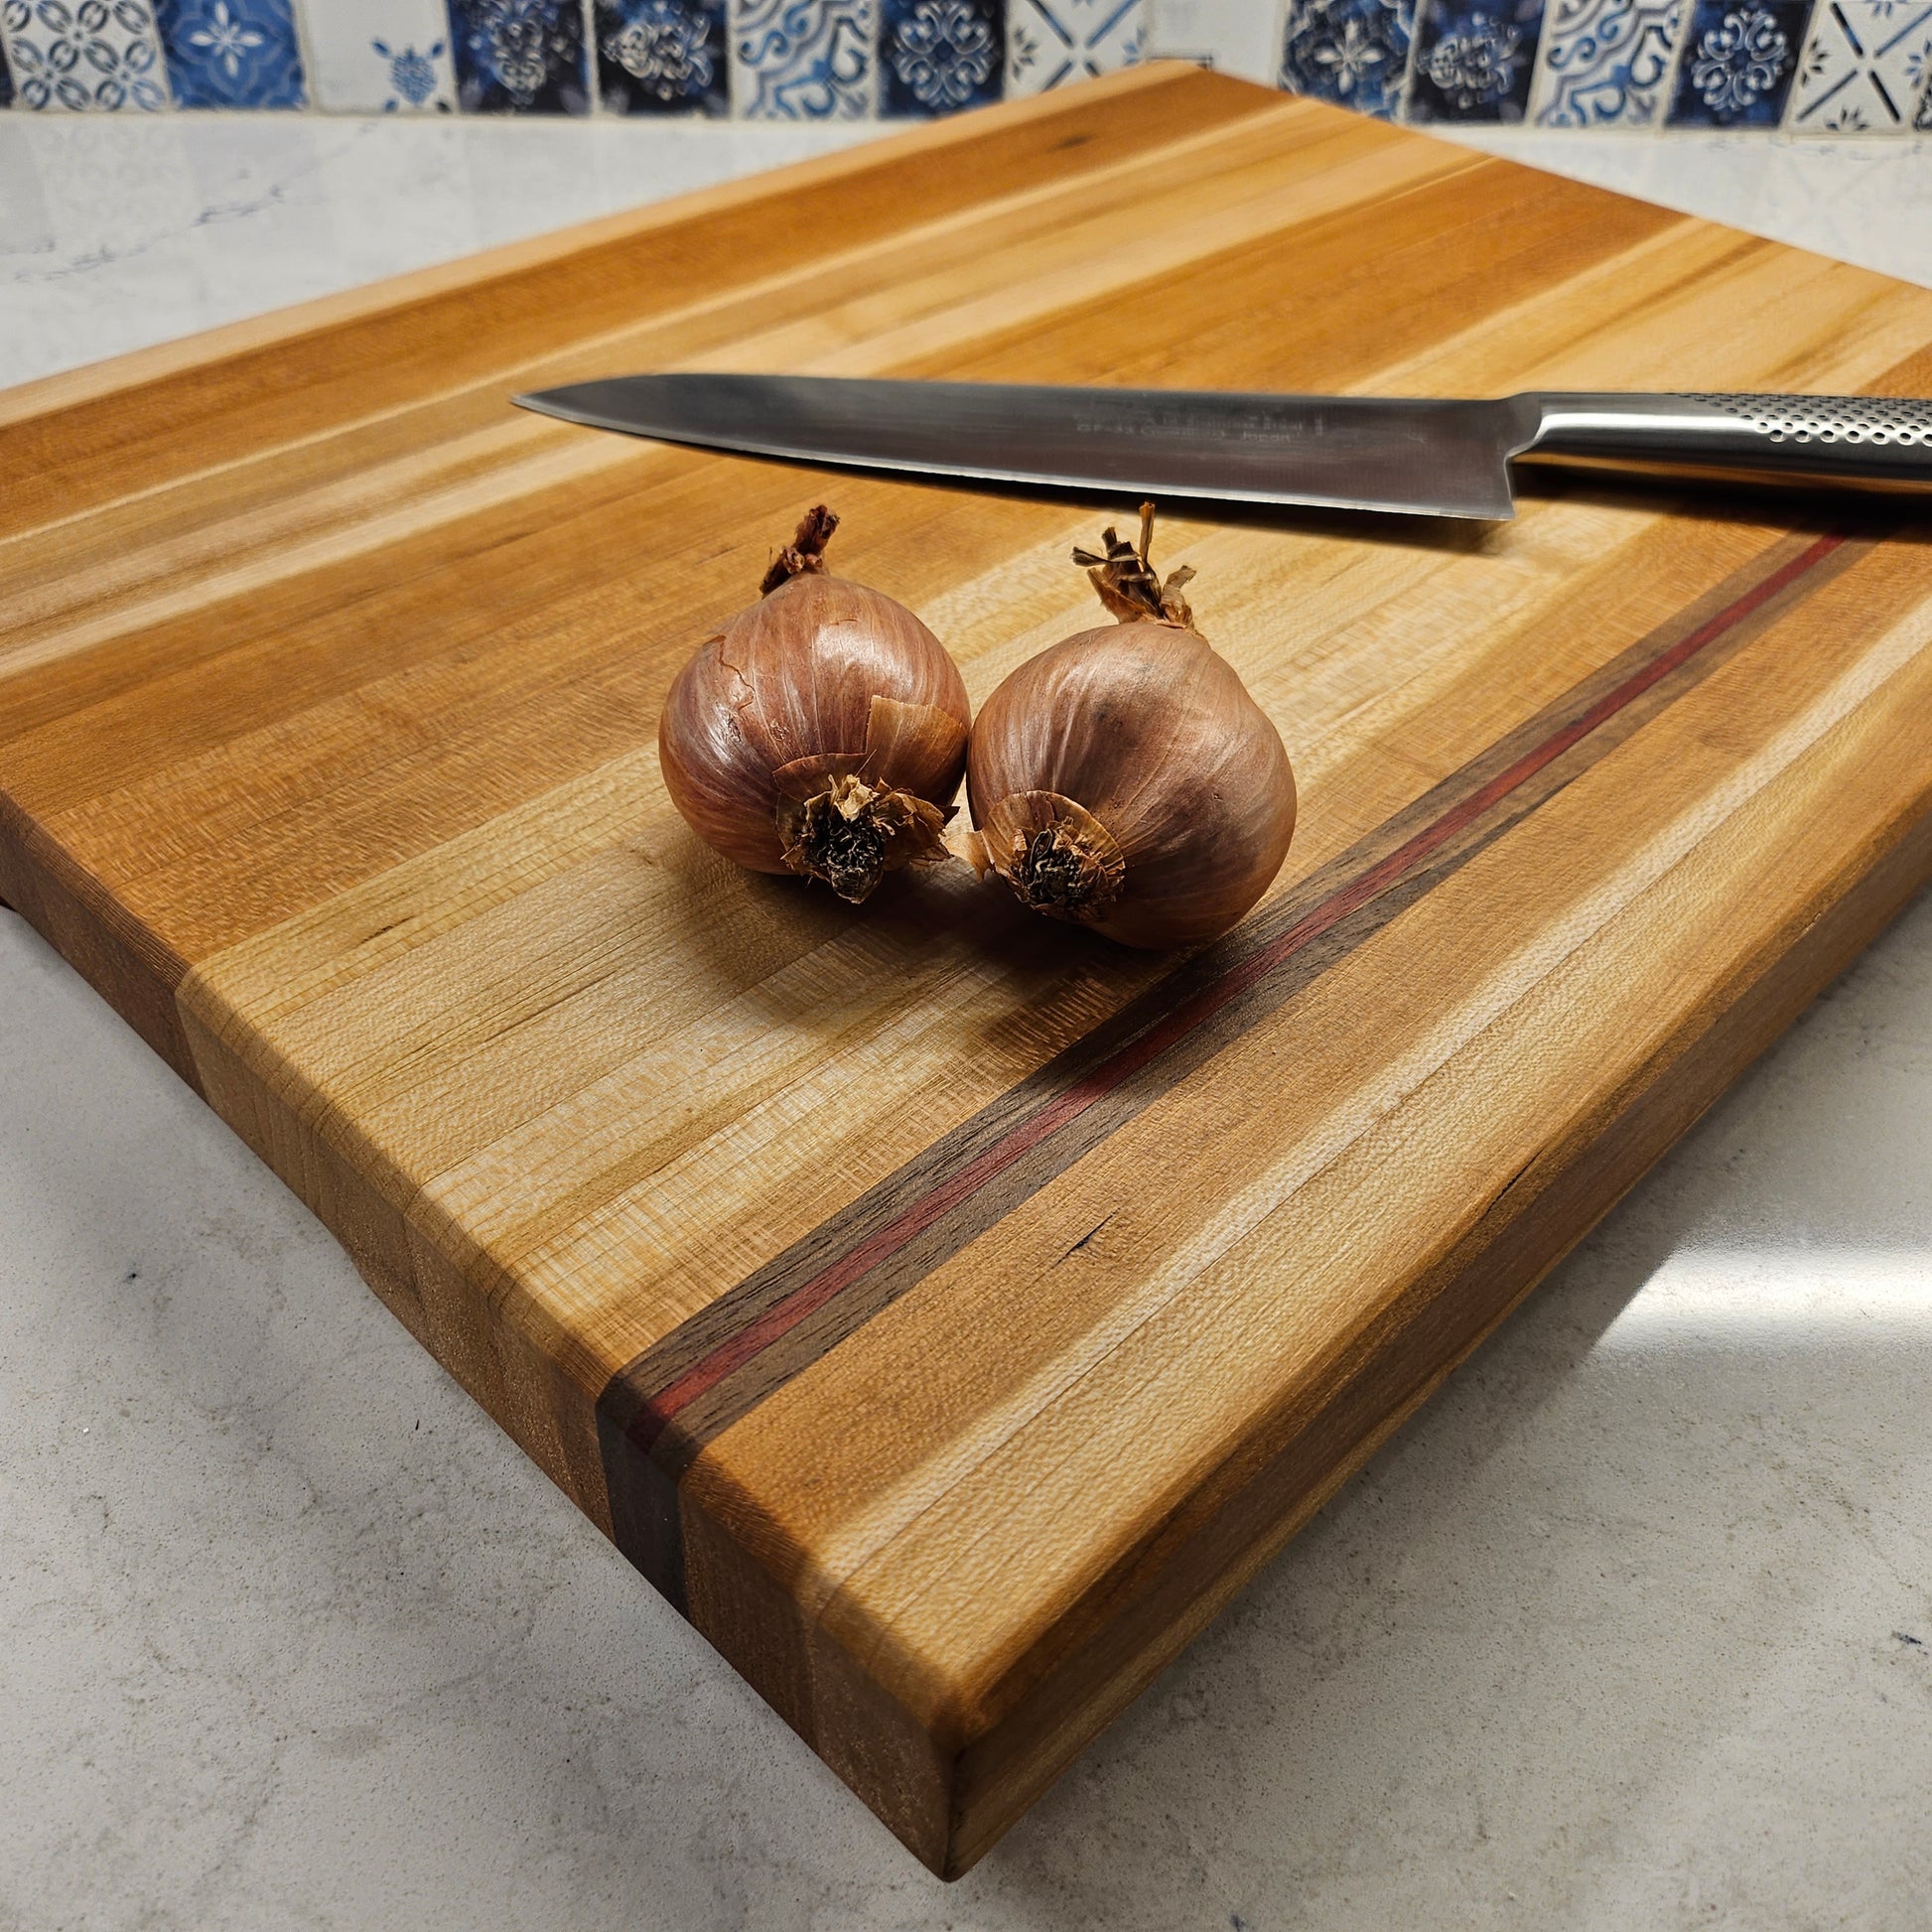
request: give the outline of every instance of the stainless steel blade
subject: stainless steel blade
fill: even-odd
[[[516,397],[520,405],[570,421],[680,444],[804,462],[925,476],[1106,491],[1496,519],[1513,516],[1508,459],[1537,436],[1538,415],[1532,398],[1451,401],[726,374],[647,374],[587,382]]]

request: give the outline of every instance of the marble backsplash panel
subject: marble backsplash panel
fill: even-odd
[[[1186,58],[1389,120],[1653,132],[1685,127],[1896,136],[1932,133],[1932,0],[0,0],[0,108],[29,113],[131,113],[199,109],[403,114],[680,116],[750,120],[922,119],[1045,89],[1161,56]]]

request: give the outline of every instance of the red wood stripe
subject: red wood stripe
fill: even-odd
[[[1367,902],[1642,695],[1830,557],[1848,540],[1835,534],[1820,537],[1522,756],[1383,858],[1326,897],[1273,940],[1238,963],[1005,1135],[658,1390],[649,1401],[662,1425],[777,1340],[1023,1157],[1305,947]]]

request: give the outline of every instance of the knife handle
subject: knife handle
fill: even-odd
[[[1742,482],[1889,490],[1932,489],[1932,400],[1752,394],[1643,394],[1538,393],[1518,399],[1537,411],[1533,436],[1514,459],[1598,469],[1670,473]]]

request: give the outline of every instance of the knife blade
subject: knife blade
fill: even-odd
[[[1497,399],[1395,398],[718,373],[649,373],[594,380],[514,397],[518,405],[574,423],[722,452],[971,483],[1489,519],[1513,516],[1512,466],[1526,461],[1814,487],[1932,489],[1932,403],[1904,398],[1529,392]]]

